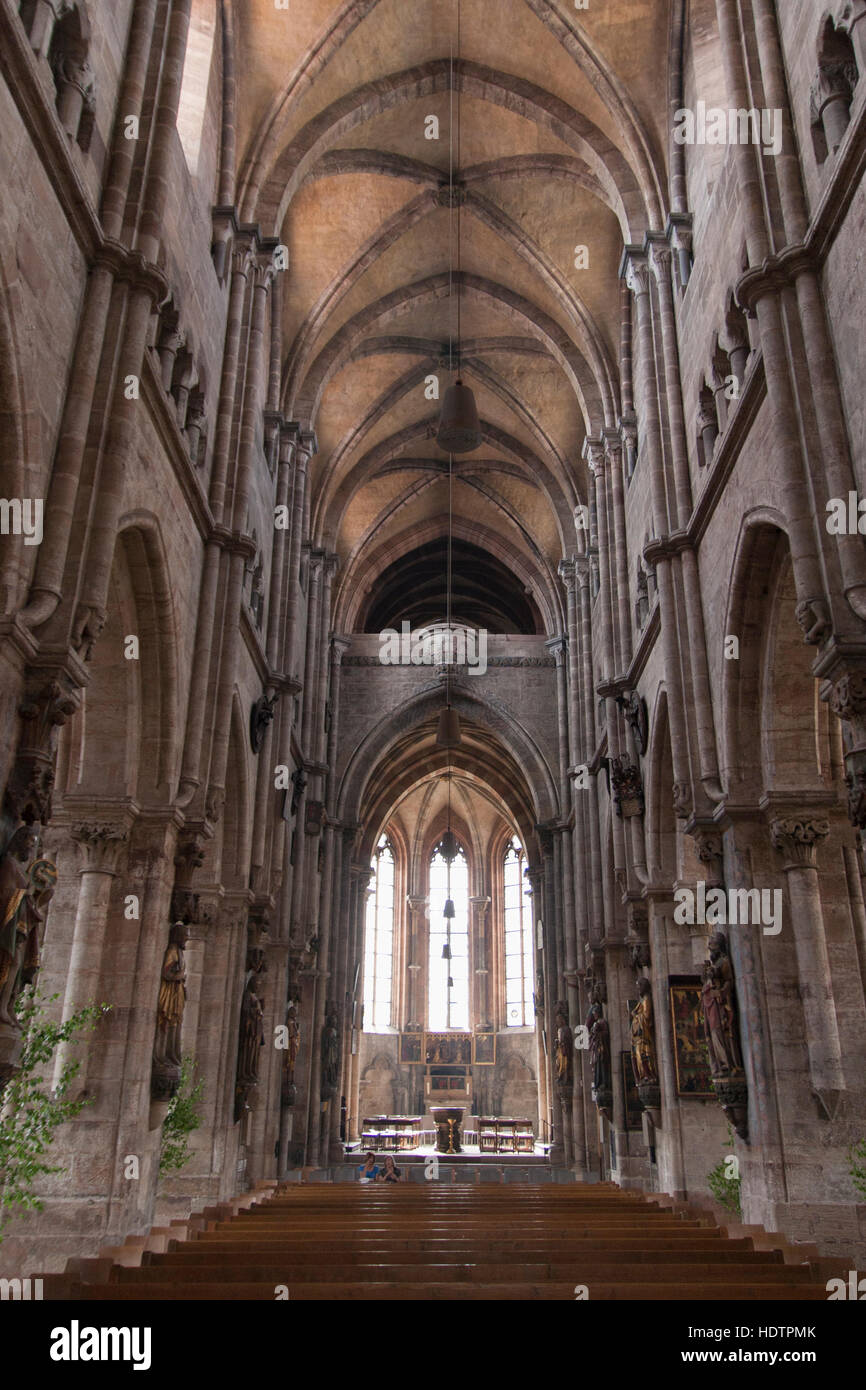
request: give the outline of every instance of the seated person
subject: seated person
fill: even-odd
[[[383,1170],[377,1179],[381,1182],[398,1182],[401,1177],[401,1170],[398,1168],[392,1155],[389,1154],[385,1156]]]
[[[365,1163],[358,1166],[359,1180],[363,1183],[374,1182],[379,1176],[380,1170],[376,1162],[376,1158],[373,1151],[368,1151],[365,1158]]]

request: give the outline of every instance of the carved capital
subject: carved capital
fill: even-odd
[[[129,839],[129,832],[126,827],[118,824],[91,822],[78,822],[71,827],[71,835],[81,851],[83,862],[82,873],[95,872],[114,875],[120,856]]]
[[[651,245],[649,255],[650,266],[657,282],[669,281],[672,256],[671,249],[667,244],[654,241]]]
[[[831,699],[831,708],[838,717],[853,723],[866,718],[866,671],[856,669],[845,674],[833,685]]]
[[[598,477],[603,474],[605,462],[605,448],[603,440],[598,440],[587,438],[584,443],[583,450],[583,456],[593,477]]]
[[[5,792],[6,809],[14,820],[28,823],[49,821],[51,813],[51,795],[54,779],[54,759],[58,730],[75,711],[77,702],[71,687],[56,680],[47,681],[43,678],[32,686],[18,707],[22,728],[17,755]]]
[[[625,278],[628,289],[638,298],[649,294],[649,267],[645,259],[638,260],[632,255],[628,261]]]
[[[577,579],[576,568],[576,564],[574,559],[563,558],[559,563],[558,568],[558,574],[566,590],[570,594],[575,591]]]
[[[783,866],[786,870],[804,867],[816,867],[818,843],[828,836],[830,828],[828,819],[805,817],[799,818],[787,817],[777,819],[771,822],[770,833],[772,844],[783,856],[785,861]]]
[[[810,88],[810,98],[811,118],[813,125],[818,122],[826,105],[836,99],[850,101],[855,86],[858,80],[858,71],[855,63],[843,60],[822,62]]]

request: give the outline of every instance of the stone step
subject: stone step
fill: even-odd
[[[463,1285],[455,1296],[455,1284],[427,1282],[415,1284],[402,1281],[398,1283],[345,1283],[298,1284],[288,1289],[290,1301],[344,1301],[353,1300],[398,1301],[445,1301],[457,1298],[484,1301],[575,1301],[574,1283],[500,1283]],[[589,1285],[591,1301],[758,1301],[762,1302],[823,1301],[827,1298],[823,1286],[738,1282],[700,1285],[654,1282],[630,1284],[594,1281]],[[112,1283],[71,1288],[64,1298],[70,1300],[121,1302],[202,1300],[209,1301],[275,1301],[275,1286],[257,1283],[162,1285],[120,1285]]]
[[[582,1247],[563,1248],[541,1245],[535,1250],[478,1248],[474,1246],[448,1246],[431,1251],[397,1247],[392,1244],[359,1249],[316,1250],[313,1257],[316,1267],[343,1265],[370,1265],[386,1260],[391,1264],[405,1267],[454,1262],[477,1262],[479,1257],[495,1255],[497,1263],[539,1262],[544,1256],[551,1262],[563,1263],[590,1258],[598,1260],[602,1251],[595,1248],[589,1251]],[[603,1248],[604,1264],[623,1266],[707,1264],[710,1258],[714,1266],[775,1267],[783,1263],[779,1252],[758,1252],[741,1249],[734,1251],[707,1246],[699,1250],[678,1248],[670,1250],[629,1248],[619,1250]],[[194,1247],[158,1256],[147,1254],[142,1267],[189,1269],[203,1267],[232,1270],[238,1267],[238,1252],[214,1252],[210,1246],[201,1251]],[[257,1248],[258,1262],[272,1267],[275,1263],[305,1265],[312,1259],[309,1249],[293,1247],[279,1250]],[[251,1259],[243,1258],[244,1263],[252,1263]]]
[[[718,1240],[664,1240],[652,1244],[636,1237],[567,1241],[537,1240],[503,1244],[497,1240],[455,1242],[452,1237],[441,1240],[373,1241],[309,1241],[301,1245],[288,1240],[250,1241],[242,1245],[225,1241],[208,1245],[199,1240],[169,1253],[199,1259],[201,1250],[220,1252],[238,1260],[247,1251],[265,1251],[269,1255],[293,1255],[308,1258],[318,1250],[351,1251],[380,1251],[416,1250],[430,1254],[448,1249],[465,1258],[469,1251],[500,1255],[510,1250],[527,1255],[548,1251],[560,1254],[598,1254],[608,1250],[644,1250],[649,1256],[661,1251],[695,1251],[712,1253],[720,1245]],[[732,1242],[726,1248],[750,1249],[748,1241]]]
[[[114,1271],[111,1283],[122,1284],[243,1283],[278,1283],[427,1282],[580,1282],[592,1284],[607,1281],[619,1284],[646,1283],[649,1271],[644,1266],[631,1266],[604,1261],[542,1262],[480,1262],[435,1261],[419,1265],[394,1262],[386,1255],[381,1262],[334,1264],[247,1261],[221,1267],[209,1262],[195,1265],[124,1268]],[[792,1284],[810,1283],[811,1273],[808,1267],[761,1266],[732,1264],[718,1265],[705,1262],[667,1264],[662,1271],[664,1283],[729,1283],[741,1279],[747,1282],[779,1284],[784,1269],[784,1282]]]

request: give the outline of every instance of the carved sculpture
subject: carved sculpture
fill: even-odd
[[[336,1094],[339,1078],[339,1019],[336,1006],[332,1001],[326,1005],[326,1015],[321,1037],[321,1098],[325,1100]]]
[[[735,1130],[743,1139],[747,1138],[747,1089],[739,1041],[737,1009],[733,970],[728,954],[726,936],[722,933],[713,933],[708,943],[709,957],[705,964],[701,999],[705,1036],[714,1090]]]
[[[0,1024],[18,1030],[14,1002],[23,987],[35,980],[39,966],[39,931],[56,885],[57,871],[52,860],[37,856],[39,840],[37,829],[30,826],[20,826],[13,835],[0,862]]]
[[[167,1100],[176,1094],[180,1081],[182,1060],[181,1053],[182,1024],[187,996],[186,982],[185,951],[188,940],[188,931],[185,923],[177,922],[172,926],[162,965],[160,986],[157,1005],[157,1023],[154,1043],[151,1094],[154,1100]]]
[[[642,1082],[658,1082],[655,1048],[651,981],[646,977],[642,977],[638,984],[640,999],[631,1013],[631,1042],[633,1069],[635,1080],[638,1085]]]
[[[241,1003],[238,1046],[238,1057],[235,1096],[234,1118],[236,1123],[249,1107],[250,1094],[258,1084],[261,1052],[265,1042],[264,1031],[264,1010],[259,991],[266,966],[263,951],[251,947],[247,954],[245,983]]]
[[[569,1089],[573,1083],[573,1034],[568,1023],[567,1006],[564,1002],[558,1002],[555,1009],[556,1035],[554,1046],[555,1069],[557,1082],[562,1089]]]
[[[609,1026],[603,1014],[601,1002],[594,1002],[587,1017],[587,1025],[589,1032],[589,1048],[593,1079],[592,1097],[600,1111],[610,1117],[613,1103],[611,1075],[611,1052]]]
[[[275,710],[275,705],[279,697],[278,693],[269,698],[266,694],[262,694],[253,704],[251,708],[249,733],[251,746],[253,753],[258,754],[263,744],[266,730],[274,718]]]
[[[299,765],[292,774],[291,779],[293,788],[291,802],[291,815],[295,816],[297,812],[301,799],[307,783],[306,771]]]
[[[610,774],[614,808],[618,817],[625,818],[644,814],[644,791],[639,767],[631,762],[627,755],[610,759]]]
[[[648,745],[648,712],[646,702],[635,690],[626,695],[616,696],[616,703],[622,710],[626,720],[632,730],[637,750],[641,756],[645,755]]]
[[[297,1009],[293,1004],[288,1007],[286,1022],[287,1034],[287,1046],[283,1067],[281,1091],[281,1102],[284,1107],[290,1107],[295,1104],[296,1094],[296,1088],[294,1078],[295,1067],[300,1045],[300,1029],[297,1017]]]

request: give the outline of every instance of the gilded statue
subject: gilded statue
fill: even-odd
[[[556,1007],[556,1034],[554,1046],[554,1055],[556,1078],[559,1085],[564,1088],[571,1086],[573,1079],[573,1035],[568,1022],[566,1004],[559,1002]]]
[[[639,1001],[631,1012],[631,1040],[633,1072],[636,1083],[657,1080],[657,1067],[655,1053],[652,989],[650,980],[644,976],[639,981]]]
[[[157,1068],[164,1071],[181,1069],[181,1033],[187,995],[186,982],[185,951],[188,941],[188,930],[185,924],[178,922],[172,926],[162,965],[160,986],[157,1005],[157,1024],[154,1048],[154,1062]]]
[[[0,862],[0,1023],[15,1028],[19,1027],[14,1012],[14,1002],[23,987],[35,979],[39,966],[39,930],[56,887],[57,871],[52,860],[38,856],[39,837],[36,828],[25,825],[15,831]]]

